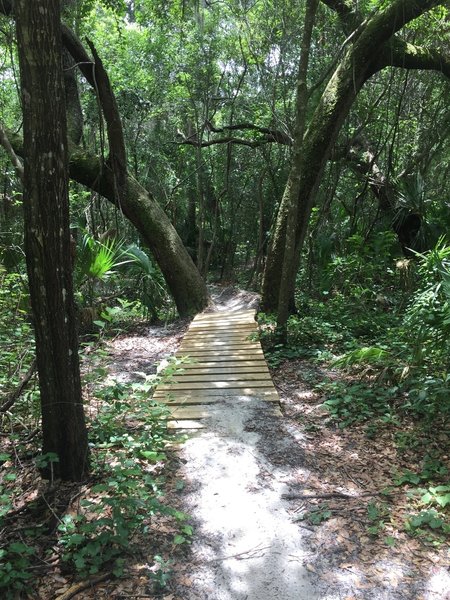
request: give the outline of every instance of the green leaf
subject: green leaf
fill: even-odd
[[[434,499],[434,495],[429,492],[426,492],[421,498],[421,503],[422,501],[425,505],[426,504],[430,502]]]
[[[436,496],[436,500],[437,504],[443,508],[450,504],[450,492],[449,494],[441,495]]]
[[[179,545],[184,543],[188,540],[182,535],[179,534],[175,535],[173,542],[174,544]]]

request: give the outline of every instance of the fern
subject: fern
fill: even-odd
[[[332,365],[344,368],[348,368],[355,365],[376,366],[384,366],[392,357],[390,352],[384,349],[372,346],[370,347],[363,347],[349,352],[332,362]]]

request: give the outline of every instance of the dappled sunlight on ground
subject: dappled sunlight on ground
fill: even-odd
[[[264,403],[255,399],[234,397],[228,399],[216,409],[205,433],[198,434],[186,442],[183,452],[186,463],[183,473],[188,483],[187,511],[194,516],[197,532],[193,548],[194,565],[195,598],[222,599],[247,598],[256,600],[276,597],[288,600],[315,599],[316,595],[306,566],[310,552],[304,534],[292,521],[281,498],[290,474],[282,465],[276,466],[264,456],[263,422],[268,423],[266,430],[270,433],[272,417],[264,418]],[[282,452],[296,451],[286,445]]]
[[[308,478],[299,478],[294,493],[289,496],[292,508],[301,519],[300,526],[307,526],[311,531],[310,544],[317,552],[311,566],[317,575],[319,589],[328,584],[329,590],[318,597],[327,598],[332,589],[340,591],[335,597],[344,598],[400,600],[433,600],[450,598],[449,555],[448,541],[435,545],[428,543],[422,538],[412,537],[405,532],[403,524],[408,515],[407,487],[392,487],[394,475],[406,469],[417,469],[418,465],[410,462],[414,456],[397,455],[393,441],[395,433],[388,428],[381,429],[374,435],[367,435],[365,424],[342,430],[331,423],[328,414],[321,406],[323,400],[307,381],[324,381],[327,374],[321,373],[314,364],[298,360],[278,369],[274,375],[275,383],[280,382],[285,419],[293,423],[306,434],[302,445],[305,451],[304,465],[309,471]],[[381,493],[389,486],[388,495]]]

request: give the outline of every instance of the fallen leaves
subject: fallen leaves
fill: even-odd
[[[367,436],[365,424],[342,430],[326,424],[326,418],[319,408],[323,400],[310,388],[311,372],[318,381],[318,367],[303,360],[294,360],[281,365],[273,375],[275,382],[283,381],[283,400],[286,417],[296,423],[299,430],[304,431],[305,465],[310,471],[306,481],[300,477],[289,486],[295,491],[286,495],[294,511],[311,511],[325,498],[333,517],[312,527],[310,543],[318,547],[315,558],[306,568],[331,584],[341,577],[351,577],[351,585],[357,590],[372,590],[378,586],[389,586],[393,591],[404,584],[415,590],[429,577],[434,567],[448,567],[450,556],[448,543],[433,547],[422,540],[412,538],[404,531],[403,524],[410,508],[406,486],[391,489],[387,495],[384,491],[392,485],[394,472],[401,472],[406,469],[417,470],[417,457],[414,452],[399,454],[395,442],[396,430],[392,427],[379,428],[376,436]],[[441,433],[434,442],[448,443],[448,436]],[[448,452],[440,451],[441,460],[448,461]],[[362,597],[349,595],[348,599]]]

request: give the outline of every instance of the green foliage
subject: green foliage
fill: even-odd
[[[21,542],[13,542],[0,549],[0,590],[3,590],[2,597],[11,600],[16,597],[17,592],[26,590],[33,576],[30,568],[35,551],[33,547]]]
[[[130,265],[132,272],[136,273],[137,284],[136,286],[139,291],[139,296],[141,304],[145,308],[146,314],[154,320],[158,319],[158,310],[165,305],[170,311],[170,302],[165,282],[161,272],[155,265],[152,259],[140,248],[136,245],[132,244],[126,249],[125,254],[130,260]]]
[[[393,404],[398,392],[398,387],[374,386],[364,383],[347,384],[339,381],[319,385],[317,388],[325,392],[327,398],[322,405],[330,412],[331,418],[338,423],[340,428],[344,428],[352,424],[376,419],[385,423],[391,423],[395,421],[395,414],[393,408]]]
[[[435,509],[428,509],[430,510],[421,511],[419,514],[410,516],[405,523],[405,530],[414,535],[426,535],[426,530],[430,529],[433,531],[446,534],[450,534],[450,526],[439,514]]]
[[[446,373],[443,377],[422,376],[412,375],[408,381],[408,394],[407,399],[403,406],[405,410],[409,411],[416,416],[424,418],[424,423],[431,424],[437,420],[445,421],[450,415],[450,374]]]
[[[429,487],[423,494],[420,499],[421,503],[426,504],[437,504],[440,508],[444,508],[448,505],[450,505],[450,485],[439,485],[441,486]]]
[[[442,462],[431,455],[426,454],[422,468],[419,472],[414,472],[407,469],[397,476],[394,481],[395,485],[412,484],[417,484],[421,482],[435,481],[444,478],[448,475],[448,469]]]
[[[433,249],[427,253],[417,255],[420,259],[419,270],[421,281],[419,289],[415,294],[407,309],[405,317],[405,325],[407,338],[411,346],[413,365],[418,366],[425,364],[440,362],[444,366],[450,369],[450,247],[444,238],[440,238]]]
[[[116,300],[116,306],[105,306],[101,312],[101,318],[95,321],[98,326],[103,327],[108,323],[116,322],[121,318],[125,320],[141,316],[150,317],[154,320],[158,319],[161,310],[165,309],[167,315],[172,307],[164,280],[161,272],[147,254],[134,243],[126,247],[123,241],[118,241],[114,238],[108,239],[103,242],[96,240],[87,232],[83,237],[77,254],[76,269],[76,282],[78,289],[77,297],[80,304],[92,307],[101,302],[102,296],[115,290],[113,297],[122,293],[123,297]]]
[[[323,503],[315,508],[304,512],[298,519],[307,521],[310,525],[319,525],[323,522],[331,518],[332,512],[328,507],[327,503]]]
[[[174,544],[186,544],[193,529],[185,523],[187,516],[166,506],[160,499],[161,493],[160,484],[149,465],[161,463],[166,459],[164,448],[168,437],[164,417],[168,416],[167,408],[149,400],[149,394],[156,379],[152,375],[143,383],[135,383],[127,386],[115,382],[97,391],[97,395],[102,401],[99,411],[90,425],[90,439],[95,457],[95,471],[102,481],[90,490],[90,497],[82,500],[79,513],[66,515],[59,527],[59,541],[62,551],[62,559],[82,576],[93,574],[106,566],[118,576],[122,573],[126,554],[132,551],[134,538],[138,533],[147,535],[152,517],[158,514],[170,515],[180,523],[180,533],[174,538]],[[114,461],[107,460],[113,451]]]
[[[106,356],[91,343],[90,350],[90,362],[99,365],[86,375],[91,401],[89,432],[94,485],[89,487],[80,501],[61,517],[53,542],[59,553],[64,568],[83,578],[108,568],[117,576],[121,576],[129,556],[135,552],[143,537],[151,536],[153,523],[161,514],[172,523],[172,547],[189,544],[194,530],[183,513],[168,506],[163,499],[164,487],[163,466],[167,458],[165,449],[169,436],[166,425],[166,419],[169,413],[166,407],[151,400],[151,393],[160,376],[148,375],[142,381],[125,385],[117,382],[103,384],[106,372],[102,364]],[[13,600],[16,593],[30,587],[33,571],[37,558],[42,559],[42,550],[37,541],[43,532],[29,529],[21,532],[21,541],[9,541],[3,544],[0,551],[0,596]],[[22,491],[15,488],[15,480],[19,473],[19,465],[14,465],[11,453],[1,452],[0,459],[2,470],[2,483],[0,487],[0,528],[3,528],[17,496]],[[155,559],[156,570],[149,570],[149,576],[157,588],[165,586],[171,574],[170,561],[159,560],[158,555]],[[35,463],[38,468],[47,467],[57,460],[57,456],[50,453],[36,457]],[[165,377],[171,377],[179,368],[179,361],[169,361]]]
[[[377,536],[385,529],[386,522],[389,518],[389,511],[387,505],[384,503],[378,503],[372,500],[367,506],[367,517],[371,524],[367,528],[367,530],[370,535]]]
[[[17,593],[27,588],[29,580],[33,577],[30,569],[35,553],[35,549],[30,545],[22,541],[16,541],[2,544],[0,551],[0,587],[2,598],[13,599]],[[0,528],[3,529],[5,524],[5,518],[13,507],[13,489],[3,484],[15,481],[17,475],[11,469],[2,475],[2,484],[0,484]],[[10,462],[11,457],[5,453],[0,453],[0,459],[3,463]]]
[[[345,368],[357,365],[372,366],[385,366],[392,361],[392,357],[388,350],[377,347],[362,347],[349,352],[338,359],[334,360],[332,364],[334,366]]]
[[[85,233],[82,239],[78,253],[76,267],[81,286],[85,279],[92,288],[96,281],[104,281],[114,273],[118,267],[129,262],[126,260],[122,260],[125,254],[123,246],[123,242],[119,242],[114,238],[108,239],[103,242],[96,240],[89,233]]]
[[[30,365],[33,354],[31,350],[34,343],[31,325],[29,319],[29,298],[23,275],[19,273],[7,273],[0,263],[0,337],[1,341],[0,364],[0,396],[13,389]]]
[[[165,589],[170,580],[172,573],[172,567],[171,569],[172,561],[170,560],[166,560],[160,555],[154,555],[154,566],[149,569],[149,573],[150,577],[153,582],[154,586],[156,592]]]

